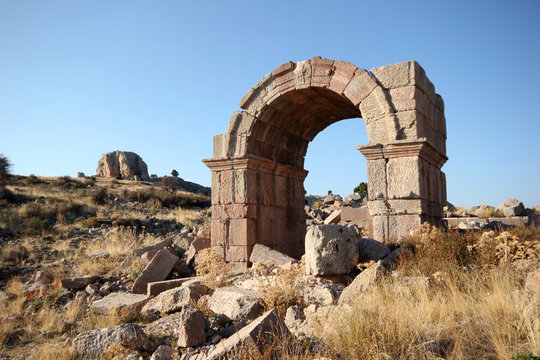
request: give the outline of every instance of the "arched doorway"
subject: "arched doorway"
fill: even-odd
[[[243,110],[233,114],[226,134],[215,135],[213,159],[203,160],[212,172],[212,246],[222,251],[227,261],[246,263],[254,245],[258,242],[297,258],[304,253],[305,222],[303,181],[307,174],[303,167],[308,144],[321,131],[331,124],[344,119],[362,117],[365,121],[369,144],[357,147],[367,160],[369,195],[368,207],[373,218],[373,236],[382,242],[403,236],[424,221],[439,225],[446,196],[445,178],[440,169],[447,159],[445,153],[446,134],[443,102],[420,66],[413,61],[373,69],[369,72],[347,62],[318,58],[296,63],[289,62],[279,67],[259,81],[241,100],[240,106]]]

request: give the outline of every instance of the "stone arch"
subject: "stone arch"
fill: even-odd
[[[412,229],[425,221],[438,225],[442,217],[442,207],[446,197],[445,175],[440,169],[447,159],[445,146],[446,134],[443,102],[417,61],[411,61],[372,69],[368,72],[350,63],[317,57],[306,61],[285,63],[261,79],[240,101],[241,110],[233,113],[226,133],[214,136],[214,158],[203,160],[212,171],[212,246],[223,251],[226,261],[247,263],[253,246],[259,242],[296,258],[304,253],[305,220],[303,182],[307,174],[303,167],[309,142],[329,125],[343,119],[361,117],[365,121],[369,144],[357,147],[367,160],[369,193],[368,200],[369,211],[373,217],[373,234],[376,239],[383,241],[404,236]]]

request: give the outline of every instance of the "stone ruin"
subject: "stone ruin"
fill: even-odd
[[[443,101],[419,64],[411,61],[375,68],[368,71],[357,67],[351,63],[316,57],[306,61],[285,63],[261,79],[240,101],[241,110],[232,114],[226,134],[214,135],[213,158],[202,160],[212,171],[212,216],[211,245],[222,253],[227,261],[247,264],[254,245],[263,244],[298,259],[304,252],[304,239],[306,232],[306,214],[304,208],[304,180],[308,172],[303,166],[309,142],[329,125],[344,119],[361,117],[365,122],[369,144],[356,147],[367,159],[368,187],[368,209],[373,218],[373,238],[385,242],[405,236],[424,221],[440,226],[446,195],[446,180],[441,168],[446,161],[446,130]]]

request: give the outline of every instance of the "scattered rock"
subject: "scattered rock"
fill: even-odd
[[[156,244],[133,250],[133,254],[137,256],[141,256],[147,252],[156,251],[156,252],[165,248],[170,245],[170,241],[169,240],[165,240]]]
[[[349,304],[359,299],[362,293],[367,291],[385,272],[385,268],[381,264],[381,260],[380,262],[371,266],[367,268],[358,275],[343,291],[339,299],[338,304]]]
[[[390,252],[386,245],[376,240],[369,238],[362,238],[357,242],[359,253],[359,263],[363,263],[371,261],[377,261],[387,256]]]
[[[151,282],[147,284],[147,295],[155,296],[167,290],[177,288],[181,286],[188,281],[195,279],[196,278],[182,278],[180,279],[165,280],[163,281]]]
[[[505,216],[507,217],[524,215],[525,209],[523,203],[516,199],[510,198],[512,199],[509,199],[505,202],[499,205],[499,211],[502,211]]]
[[[149,360],[171,360],[176,352],[176,350],[169,346],[163,345],[162,345],[158,347],[158,348],[152,355]]]
[[[124,324],[118,326],[90,331],[79,334],[73,341],[73,348],[75,355],[84,358],[96,358],[100,357],[105,349],[112,345],[118,344],[129,349],[140,351],[151,351],[153,347],[152,342],[140,327],[135,324]]]
[[[311,275],[328,275],[349,274],[358,263],[358,250],[357,243],[360,238],[360,236],[356,226],[350,225],[328,224],[330,225],[318,225],[312,226],[307,229],[305,242],[306,252],[306,274]]]
[[[134,282],[132,291],[135,293],[144,294],[147,292],[147,284],[150,282],[160,281],[166,279],[175,264],[179,259],[179,258],[168,251],[162,248],[154,257]]]
[[[260,261],[269,261],[273,262],[276,266],[280,266],[287,263],[296,261],[295,259],[284,254],[267,246],[260,244],[256,244],[253,248],[252,253],[249,260],[253,264]]]
[[[248,319],[249,320],[253,319],[260,315],[262,311],[261,299],[256,292],[244,289],[233,287],[223,287],[215,290],[208,300],[209,307],[215,314],[224,315],[232,320]]]
[[[158,313],[173,313],[181,310],[184,305],[188,305],[192,303],[196,303],[200,297],[208,293],[209,289],[199,282],[194,282],[186,286],[175,288],[162,292],[154,298],[147,302],[147,303],[141,310],[142,314]]]
[[[201,311],[189,305],[186,305],[182,307],[180,315],[180,324],[178,330],[178,346],[183,347],[193,347],[202,344],[206,340],[205,327],[205,317]]]
[[[340,222],[341,220],[341,215],[342,211],[343,210],[339,209],[334,211],[324,220],[324,224],[336,224]]]
[[[208,238],[196,238],[190,245],[188,250],[186,253],[186,264],[191,265],[192,265],[198,252],[202,250],[210,247],[211,243],[210,239]]]
[[[215,350],[211,352],[206,356],[206,360],[216,360],[221,358],[225,358],[227,354],[241,348],[250,351],[254,351],[260,355],[273,346],[275,346],[276,341],[285,339],[291,334],[275,308],[262,315],[230,337],[219,342],[216,346]]]
[[[138,312],[148,301],[150,297],[146,295],[133,294],[122,292],[116,292],[108,295],[101,299],[94,302],[90,305],[90,309],[95,313],[107,315],[112,312],[119,313],[125,311],[132,313]]]
[[[89,284],[97,282],[100,278],[99,276],[85,276],[87,277],[71,278],[67,278],[61,279],[61,284],[63,288],[68,289],[83,289]]]

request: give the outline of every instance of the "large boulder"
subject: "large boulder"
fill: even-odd
[[[312,226],[307,229],[305,240],[306,274],[311,275],[330,275],[349,274],[358,263],[359,256],[357,242],[361,238],[357,226],[351,225],[327,224],[329,225],[318,225]]]
[[[93,330],[79,334],[73,341],[73,349],[76,356],[84,359],[99,358],[105,349],[112,345],[117,344],[130,349],[143,352],[153,350],[153,343],[140,327],[136,324],[125,324],[103,329]]]
[[[178,331],[178,338],[177,345],[180,347],[191,347],[199,345],[206,340],[205,327],[205,318],[203,313],[199,310],[189,305],[184,305],[180,314],[180,324]]]
[[[503,212],[504,216],[508,217],[513,216],[517,216],[524,215],[525,209],[523,203],[516,199],[512,198],[510,199],[509,199],[505,202],[499,205],[499,211]]]
[[[146,164],[138,154],[132,152],[120,151],[116,151],[108,153],[102,155],[98,163],[96,174],[103,177],[115,177],[119,175],[129,178],[136,176],[140,177],[141,180],[149,180],[148,169]]]

